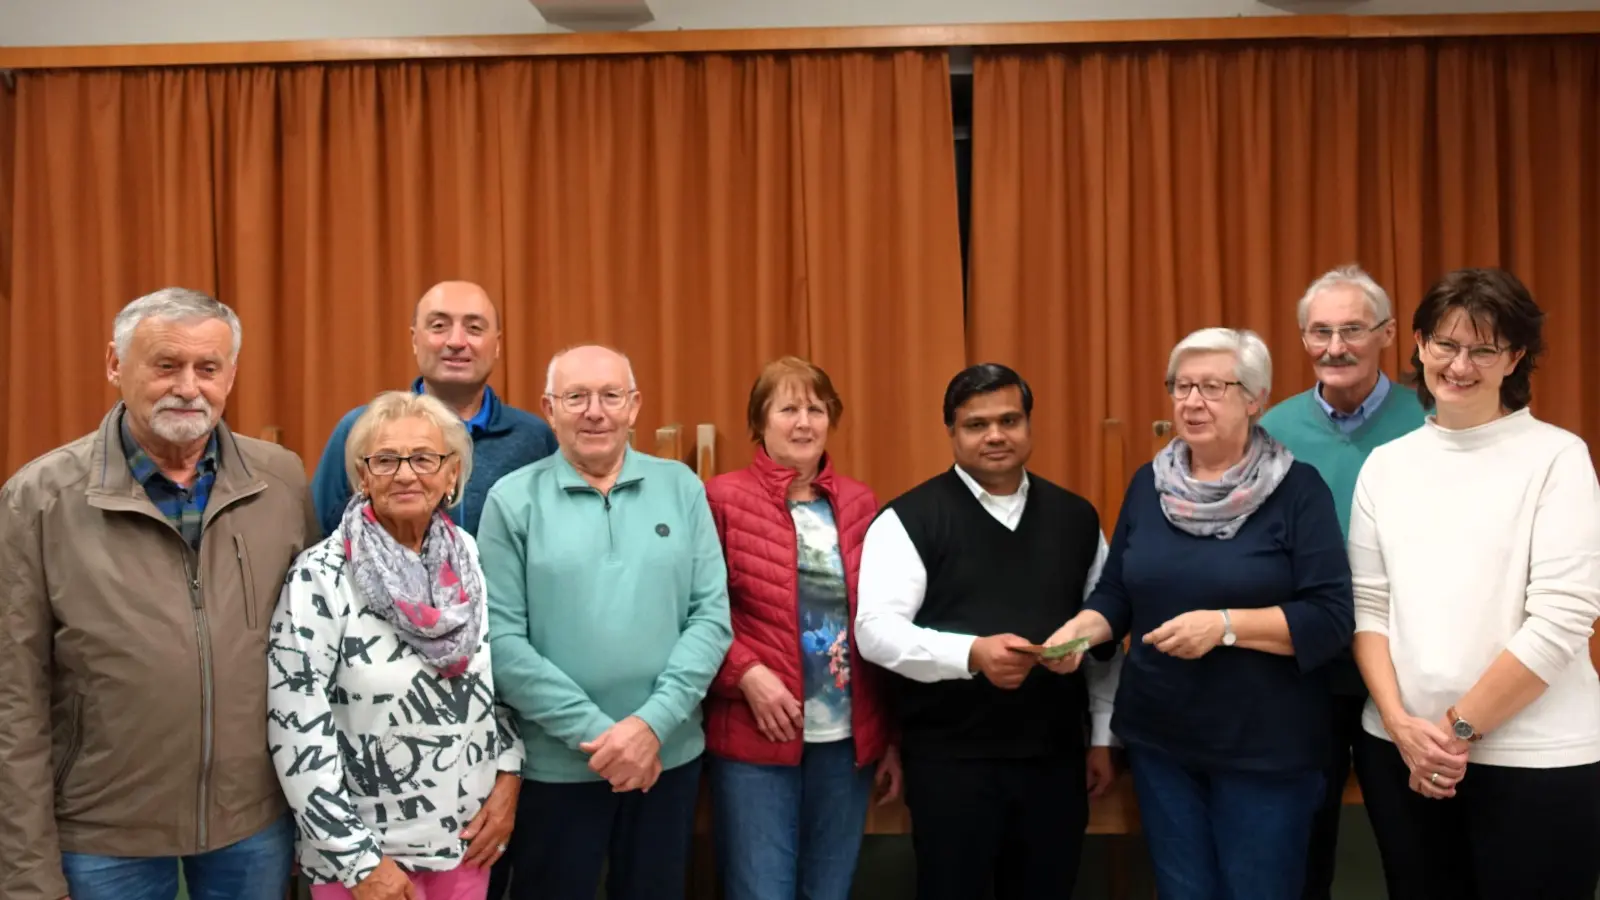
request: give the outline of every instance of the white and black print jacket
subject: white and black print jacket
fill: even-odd
[[[489,794],[499,772],[520,772],[525,751],[512,713],[496,702],[486,633],[466,674],[444,679],[401,640],[389,624],[369,610],[347,574],[343,543],[337,534],[304,551],[288,573],[270,629],[268,747],[298,827],[298,861],[311,883],[336,883],[353,888],[387,856],[407,870],[446,871],[456,868],[468,844],[460,836]],[[472,565],[478,565],[476,542],[463,531]]]

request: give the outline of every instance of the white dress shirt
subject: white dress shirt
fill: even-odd
[[[977,636],[935,630],[914,624],[925,595],[928,577],[921,558],[893,508],[881,513],[866,532],[859,568],[856,637],[861,654],[869,661],[917,682],[973,678],[969,665],[970,649]],[[1102,663],[1086,655],[1084,672],[1088,684],[1092,746],[1115,746],[1110,724],[1123,655],[1119,646],[1111,659]],[[1026,504],[1030,481],[1025,471],[1019,489],[1012,495],[991,495],[958,465],[955,472],[996,520],[1015,531]],[[1097,582],[1109,550],[1103,531],[1084,586],[1084,598],[1088,597]]]

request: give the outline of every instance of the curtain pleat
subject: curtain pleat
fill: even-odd
[[[1462,266],[1505,266],[1524,279],[1548,314],[1549,352],[1535,378],[1535,413],[1600,445],[1600,383],[1585,374],[1584,350],[1600,338],[1600,311],[1590,297],[1600,252],[1600,45],[1578,37],[1415,41],[1297,42],[982,51],[974,64],[974,156],[967,344],[970,357],[1010,360],[1032,381],[1045,414],[1036,418],[1035,466],[1095,499],[1110,520],[1125,486],[1107,474],[1132,471],[1149,458],[1171,406],[1161,387],[1169,350],[1188,331],[1215,324],[1259,331],[1274,353],[1274,400],[1306,389],[1314,375],[1297,335],[1296,302],[1312,279],[1339,264],[1360,263],[1391,291],[1401,335],[1382,361],[1391,376],[1410,366],[1410,318],[1427,287],[1445,271]]]
[[[18,192],[6,209],[17,234],[10,312],[4,471],[90,429],[113,398],[102,369],[112,314],[132,297],[171,283],[212,291],[240,313],[246,335],[228,421],[247,435],[272,427],[310,465],[342,412],[415,376],[408,330],[416,298],[437,280],[478,281],[501,304],[506,332],[493,384],[509,402],[538,411],[550,354],[575,342],[605,341],[630,354],[644,398],[637,445],[650,450],[657,426],[715,424],[723,470],[749,460],[744,403],[760,364],[784,352],[812,356],[829,368],[852,413],[836,447],[847,472],[896,493],[942,464],[942,450],[905,447],[904,434],[932,435],[939,419],[937,391],[961,363],[962,308],[946,60],[938,52],[761,54],[318,65],[19,74],[14,147]],[[22,390],[23,378],[56,390]]]

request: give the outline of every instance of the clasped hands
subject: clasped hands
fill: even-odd
[[[1465,776],[1469,758],[1468,744],[1452,735],[1448,721],[1443,717],[1437,722],[1403,714],[1384,720],[1383,724],[1399,751],[1409,771],[1408,785],[1414,792],[1431,799],[1446,799],[1456,796],[1456,787]]]
[[[662,771],[659,755],[661,741],[648,724],[636,716],[628,716],[604,731],[593,740],[579,745],[579,749],[590,755],[589,768],[610,783],[614,792],[620,793],[635,790],[647,792],[657,781]]]

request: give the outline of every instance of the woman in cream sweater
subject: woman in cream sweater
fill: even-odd
[[[1349,536],[1356,619],[1354,655],[1371,693],[1354,762],[1381,853],[1391,898],[1541,898],[1547,900],[1593,900],[1600,875],[1600,684],[1586,650],[1600,610],[1600,486],[1583,440],[1532,415],[1530,376],[1542,347],[1542,313],[1517,278],[1499,270],[1459,270],[1431,288],[1413,317],[1419,400],[1434,411],[1422,428],[1374,450],[1357,480]]]

